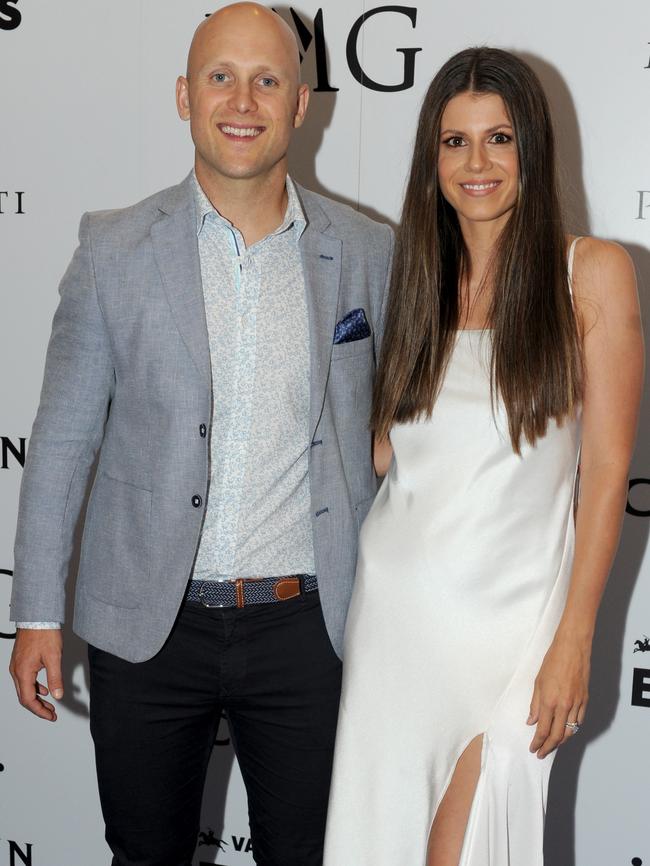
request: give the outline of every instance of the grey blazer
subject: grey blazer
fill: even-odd
[[[207,499],[209,439],[201,437],[198,429],[212,418],[211,370],[192,192],[190,178],[127,209],[83,215],[79,245],[60,286],[61,301],[54,318],[39,409],[34,425],[22,482],[15,553],[12,618],[18,621],[63,621],[65,585],[73,552],[75,532],[96,457],[100,452],[85,519],[76,588],[74,630],[88,642],[130,661],[144,661],[160,650],[176,618],[195,560]],[[326,624],[335,650],[340,654],[346,613],[354,576],[359,527],[376,492],[368,424],[372,388],[393,246],[393,232],[350,208],[298,187],[308,224],[300,242],[306,285],[310,334],[310,480],[316,567]],[[333,346],[335,323],[357,307],[364,308],[373,336]]]

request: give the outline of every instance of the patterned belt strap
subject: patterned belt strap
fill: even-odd
[[[186,596],[186,600],[199,602],[206,607],[243,607],[251,604],[272,603],[291,599],[318,588],[316,575],[300,574],[277,577],[259,577],[230,579],[221,581],[213,580],[209,581],[191,580]]]

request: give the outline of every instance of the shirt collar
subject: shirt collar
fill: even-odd
[[[307,223],[294,183],[288,174],[286,180],[286,188],[288,200],[286,211],[282,224],[270,234],[275,235],[280,234],[292,227],[296,229],[297,239],[301,236],[306,227]],[[201,234],[206,217],[210,214],[214,214],[218,221],[232,229],[232,224],[219,213],[213,206],[203,190],[193,170],[192,177],[196,210],[196,227],[197,237]]]

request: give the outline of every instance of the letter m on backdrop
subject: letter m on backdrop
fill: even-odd
[[[316,65],[317,84],[313,92],[335,92],[340,89],[329,84],[328,71],[327,48],[325,40],[322,8],[318,10],[313,22],[313,34],[295,9],[290,7],[289,9],[299,41],[305,53],[314,41],[314,46]],[[304,56],[301,52],[300,57],[302,63]],[[277,8],[272,10],[277,13]]]

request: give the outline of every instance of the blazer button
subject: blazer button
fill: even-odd
[[[201,424],[199,428],[200,437],[205,439],[207,432],[207,428],[205,424]]]
[[[192,496],[192,501],[191,499],[192,504],[195,508],[199,508],[202,504],[202,499],[200,495],[196,495]]]

